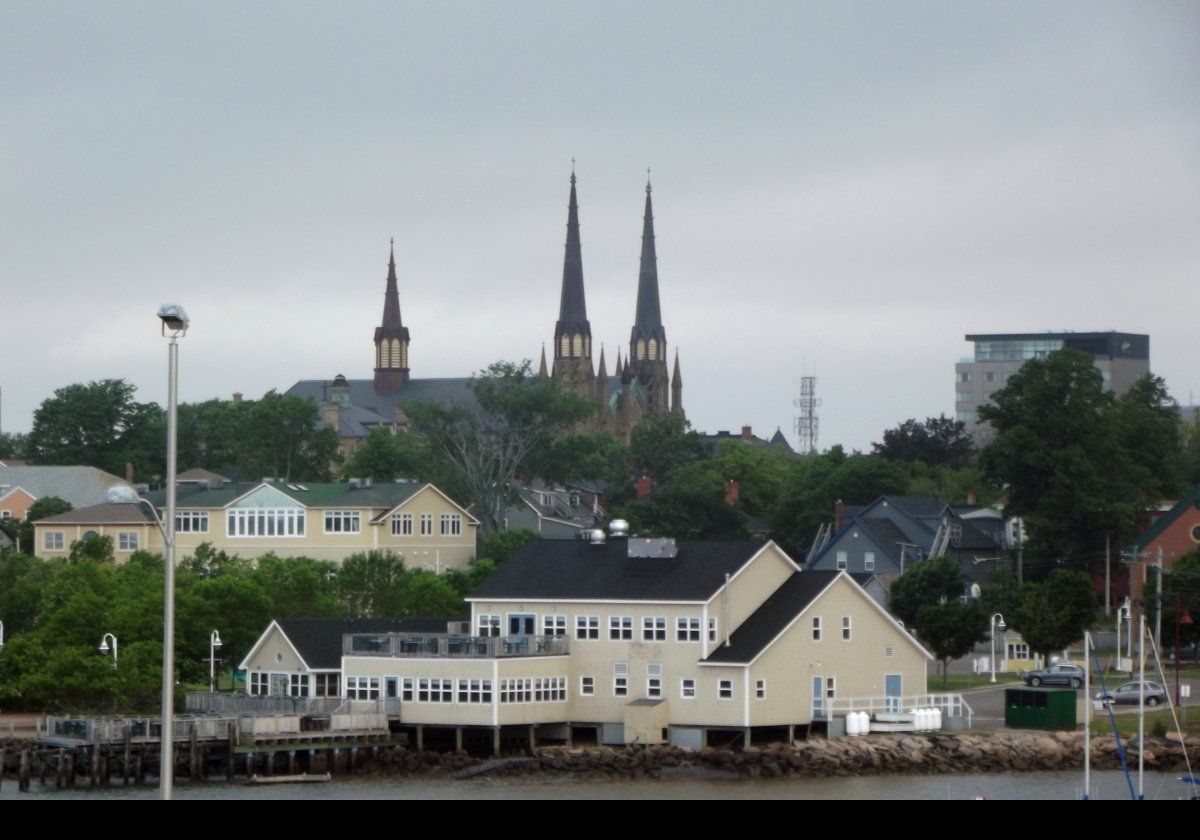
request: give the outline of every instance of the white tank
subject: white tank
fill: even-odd
[[[943,715],[941,708],[934,708],[932,711],[932,721],[931,726],[933,730],[940,731],[942,727],[943,719],[942,721]]]

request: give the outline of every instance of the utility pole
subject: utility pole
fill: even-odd
[[[1155,628],[1154,637],[1156,648],[1161,649],[1162,610],[1163,564],[1163,550],[1161,544],[1157,549],[1157,582],[1155,604]]]
[[[1111,618],[1111,534],[1106,533],[1105,552],[1105,616]]]

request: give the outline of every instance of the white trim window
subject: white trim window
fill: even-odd
[[[599,640],[599,616],[576,616],[576,623],[575,638],[578,640]]]
[[[733,696],[733,687],[732,680],[728,679],[718,680],[717,689],[718,689],[717,693],[718,699],[725,700],[730,700]]]
[[[678,617],[676,623],[677,641],[682,642],[697,642],[701,641],[701,623],[699,618],[689,617]]]
[[[845,551],[836,551],[836,566],[837,570],[846,570],[848,567],[848,553]]]
[[[440,520],[441,532],[441,536],[461,536],[462,532],[462,514],[449,514],[443,513]]]
[[[324,511],[324,534],[338,534],[342,533],[355,534],[361,533],[361,511]]]
[[[375,700],[379,699],[380,685],[378,677],[345,677],[346,699],[351,700]]]
[[[176,533],[209,533],[209,511],[196,511],[176,511]]]
[[[852,641],[852,616],[843,616],[842,627],[842,639],[845,641]]]
[[[643,621],[642,640],[648,642],[665,642],[667,639],[667,619],[664,617],[643,617]]]
[[[821,618],[818,616],[812,618],[812,640],[815,642],[820,642],[822,634]]]
[[[766,681],[761,679],[756,681],[755,694],[756,699],[760,700],[765,699],[766,693]]]
[[[266,696],[269,694],[270,674],[263,672],[251,672],[249,682],[249,694],[252,696]]]
[[[632,617],[626,616],[611,616],[609,620],[609,639],[618,641],[625,640],[632,640]]]
[[[875,572],[875,552],[864,552],[864,571],[869,572]]]
[[[690,700],[696,698],[696,687],[694,678],[682,678],[680,684],[680,698]]]
[[[624,697],[628,696],[628,676],[629,670],[628,663],[622,662],[616,662],[613,666],[613,695],[616,697]]]
[[[825,693],[826,699],[831,700],[836,699],[836,678],[832,677],[826,678]],[[832,704],[827,704],[831,707],[832,707]]]
[[[414,697],[414,678],[410,677],[405,677],[401,679],[401,698],[402,702],[412,702]]]
[[[433,535],[433,514],[429,513],[422,513],[420,516],[420,535],[423,537],[428,537]]]
[[[305,510],[300,508],[266,509],[244,508],[226,510],[226,536],[230,538],[295,537],[305,537]]]
[[[525,703],[532,702],[532,680],[528,678],[515,678],[513,679],[505,679],[500,681],[499,700],[500,704]]]
[[[562,702],[566,700],[566,677],[561,677],[536,678],[534,698],[535,702]]]
[[[543,636],[566,636],[567,630],[567,616],[563,615],[543,615]]]
[[[43,535],[43,546],[45,550],[59,551],[64,549],[64,532],[58,531],[46,531]]]
[[[391,533],[395,536],[413,536],[413,513],[400,513],[394,514],[391,518]]]
[[[708,623],[708,639],[710,643],[714,643],[718,641],[718,623],[716,618],[709,618]]]
[[[138,550],[138,534],[135,532],[118,532],[118,542],[117,551],[130,552]]]
[[[340,697],[340,675],[336,672],[314,673],[315,691],[313,696],[320,697]]]
[[[289,681],[288,696],[295,698],[307,698],[309,695],[309,679],[307,674],[289,674]]]
[[[663,697],[662,684],[662,667],[661,663],[647,663],[647,695],[650,699]]]
[[[477,632],[480,637],[499,637],[501,634],[501,616],[498,614],[480,614],[477,618]]]
[[[581,696],[595,696],[595,681],[593,676],[581,676],[579,692]]]
[[[492,684],[490,679],[471,679],[459,678],[458,683],[458,703],[492,703]]]

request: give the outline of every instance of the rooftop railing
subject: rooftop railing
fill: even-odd
[[[418,658],[475,658],[482,659],[565,655],[568,651],[568,639],[564,636],[475,636],[444,634],[389,633],[385,634],[346,634],[343,638],[343,656],[409,657]]]

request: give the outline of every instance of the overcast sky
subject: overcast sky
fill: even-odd
[[[971,350],[964,333],[1113,329],[1151,334],[1151,365],[1182,403],[1200,389],[1200,95],[1200,3],[1104,2],[464,3],[5,3],[0,6],[0,381],[3,431],[28,431],[34,408],[60,386],[102,378],[128,378],[143,401],[166,399],[166,349],[154,316],[160,302],[183,303],[194,323],[180,350],[182,401],[286,389],[298,379],[371,376],[373,330],[381,315],[389,238],[394,236],[413,377],[466,375],[498,359],[537,358],[557,319],[570,160],[577,159],[587,302],[596,347],[626,347],[634,314],[645,168],[652,167],[663,316],[669,345],[680,350],[687,414],[698,430],[782,428],[793,442],[795,376],[817,374],[822,446],[865,448],[904,418],[954,413],[954,363]]]

